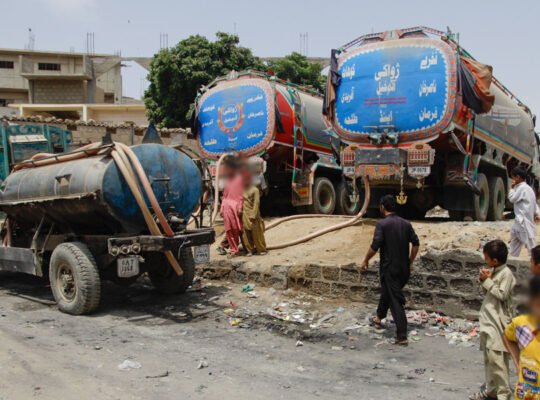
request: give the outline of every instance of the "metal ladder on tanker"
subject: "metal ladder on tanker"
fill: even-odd
[[[293,153],[292,190],[292,204],[295,206],[302,206],[311,204],[311,186],[310,182],[311,176],[305,165],[304,150],[305,131],[304,120],[304,108],[300,97],[294,88],[288,87],[289,94],[292,100],[294,113],[293,142]]]

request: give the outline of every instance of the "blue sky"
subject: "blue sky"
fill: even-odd
[[[151,56],[159,49],[160,33],[167,33],[169,46],[192,34],[200,34],[213,38],[216,31],[238,32],[243,45],[251,48],[257,56],[281,56],[300,49],[299,32],[309,32],[309,56],[328,56],[331,48],[337,47],[362,34],[396,28],[424,25],[443,30],[448,26],[460,35],[462,45],[481,61],[493,65],[495,75],[535,112],[540,114],[540,45],[540,1],[534,0],[466,0],[441,1],[437,0],[388,0],[384,1],[346,0],[321,1],[317,0],[276,0],[270,1],[250,0],[152,0],[18,0],[9,2],[9,18],[3,18],[0,47],[23,48],[28,38],[28,27],[35,32],[35,48],[44,50],[85,51],[86,32],[95,32],[95,52],[112,53],[120,50],[124,56]],[[134,96],[140,95],[143,70],[130,66],[126,70],[125,93]]]

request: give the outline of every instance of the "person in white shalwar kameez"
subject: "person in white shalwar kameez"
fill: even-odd
[[[510,254],[515,257],[519,256],[523,246],[525,246],[530,254],[532,248],[536,246],[536,228],[535,223],[540,217],[540,209],[538,206],[535,191],[525,182],[527,172],[522,168],[516,167],[511,171],[512,187],[508,195],[508,199],[514,206],[515,221],[511,229]]]

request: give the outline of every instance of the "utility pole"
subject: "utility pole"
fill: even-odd
[[[93,32],[87,32],[86,37],[86,53],[89,54],[94,54],[95,52],[95,33]]]
[[[166,33],[160,33],[160,50],[163,49],[168,48],[168,34]]]
[[[303,32],[305,33],[300,33],[300,48],[299,50],[300,54],[305,55],[303,56],[308,56],[308,40],[309,42],[308,32]]]

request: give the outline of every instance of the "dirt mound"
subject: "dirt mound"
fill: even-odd
[[[283,249],[271,251],[268,255],[251,257],[251,261],[263,265],[306,263],[321,263],[338,264],[357,263],[361,262],[371,242],[377,219],[364,219],[356,225],[314,239],[305,243]],[[513,221],[487,222],[451,222],[443,218],[433,218],[420,221],[412,221],[413,225],[421,241],[421,253],[430,250],[443,251],[457,249],[472,250],[476,251],[481,249],[484,243],[492,239],[498,238],[508,242],[510,237],[510,228]],[[268,245],[286,242],[328,226],[344,221],[346,219],[321,217],[293,220],[279,225],[265,232]],[[217,254],[214,245],[212,256],[214,260],[224,257]],[[524,259],[528,257],[525,249],[519,258]],[[247,257],[241,256],[238,260],[245,260]]]

